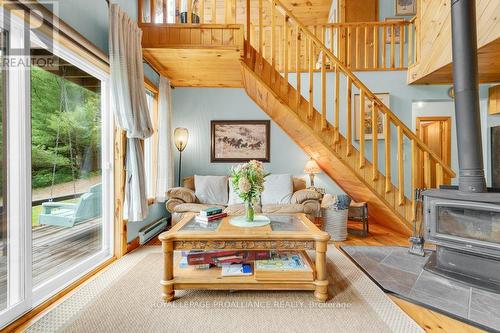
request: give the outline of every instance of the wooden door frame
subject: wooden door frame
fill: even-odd
[[[437,121],[444,122],[446,126],[445,130],[448,134],[447,137],[449,138],[447,143],[443,142],[445,155],[441,157],[443,161],[446,165],[451,167],[451,130],[452,122],[451,116],[421,116],[416,118],[415,130],[417,137],[424,142],[423,136],[421,132],[421,126],[423,122],[428,122]],[[422,168],[417,168],[417,184],[419,184],[419,187],[423,187],[423,172]],[[417,160],[419,165],[423,165],[423,154],[420,150]],[[444,184],[449,184],[451,181],[450,177],[444,174]]]

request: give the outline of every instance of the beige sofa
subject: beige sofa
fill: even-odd
[[[183,187],[178,187],[172,188],[167,191],[166,209],[171,213],[172,219],[172,226],[181,220],[185,213],[193,212],[197,213],[202,209],[215,206],[223,208],[228,215],[243,215],[245,210],[244,204],[226,205],[213,205],[201,204],[195,194],[194,176],[183,178]],[[304,179],[293,176],[293,194],[289,204],[278,204],[258,205],[255,207],[256,213],[271,214],[281,214],[304,213],[313,221],[320,214],[320,201],[322,196],[317,192],[312,190],[306,189],[306,183]]]

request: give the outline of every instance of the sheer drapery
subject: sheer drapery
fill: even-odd
[[[157,154],[158,158],[157,169],[156,200],[159,201],[165,201],[165,195],[168,188],[172,187],[174,182],[174,156],[172,134],[172,99],[170,83],[168,79],[162,76],[160,78],[159,90],[158,113],[158,139]]]
[[[113,109],[118,125],[126,131],[127,139],[125,199],[124,206],[124,218],[130,221],[139,221],[147,217],[148,208],[145,184],[145,175],[142,145],[141,141],[153,134],[153,129],[149,115],[145,92],[141,42],[142,32],[134,21],[116,4],[110,4],[110,36],[109,40],[111,80],[111,96]]]

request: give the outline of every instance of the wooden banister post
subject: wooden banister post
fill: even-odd
[[[359,168],[362,169],[365,165],[366,158],[365,155],[365,124],[366,100],[365,93],[364,89],[361,89],[360,95],[360,99],[359,103],[360,107],[360,114],[358,128],[359,126],[359,142],[360,140],[359,149],[360,153],[359,160]]]
[[[389,115],[385,113],[384,120],[384,128],[385,150],[385,191],[386,193],[390,192],[392,187],[391,176],[391,137],[390,124],[391,124]]]
[[[335,64],[335,84],[334,101],[335,105],[334,110],[334,117],[335,137],[334,141],[336,145],[339,142],[340,138],[339,120],[340,108],[340,76],[340,72],[338,64]]]
[[[397,126],[398,132],[398,185],[399,189],[398,194],[398,203],[400,206],[404,204],[405,197],[404,194],[404,168],[403,151],[404,147],[403,134],[403,130],[400,124]]]
[[[377,104],[373,99],[372,104],[372,159],[372,180],[375,180],[374,181],[378,179],[378,115]]]
[[[346,145],[347,143],[346,150],[346,156],[350,156],[351,155],[352,147],[352,81],[350,77],[348,77],[347,80],[347,93],[346,97],[347,101],[347,119],[346,140]]]

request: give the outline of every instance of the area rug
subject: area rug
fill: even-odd
[[[500,331],[500,293],[495,293],[483,290],[446,278],[423,269],[431,251],[426,251],[426,257],[421,257],[409,254],[407,247],[389,246],[342,246],[341,249],[347,253],[381,288],[402,298],[437,311],[489,331]]]
[[[139,249],[119,260],[27,328],[28,332],[211,332],[406,332],[423,332],[421,328],[396,305],[342,253],[333,246],[329,249],[327,265],[329,274],[331,299],[326,303],[316,302],[312,292],[266,291],[210,291],[202,290],[176,291],[176,301],[165,304],[161,299],[160,281],[162,261],[161,249],[157,246],[147,246]]]

